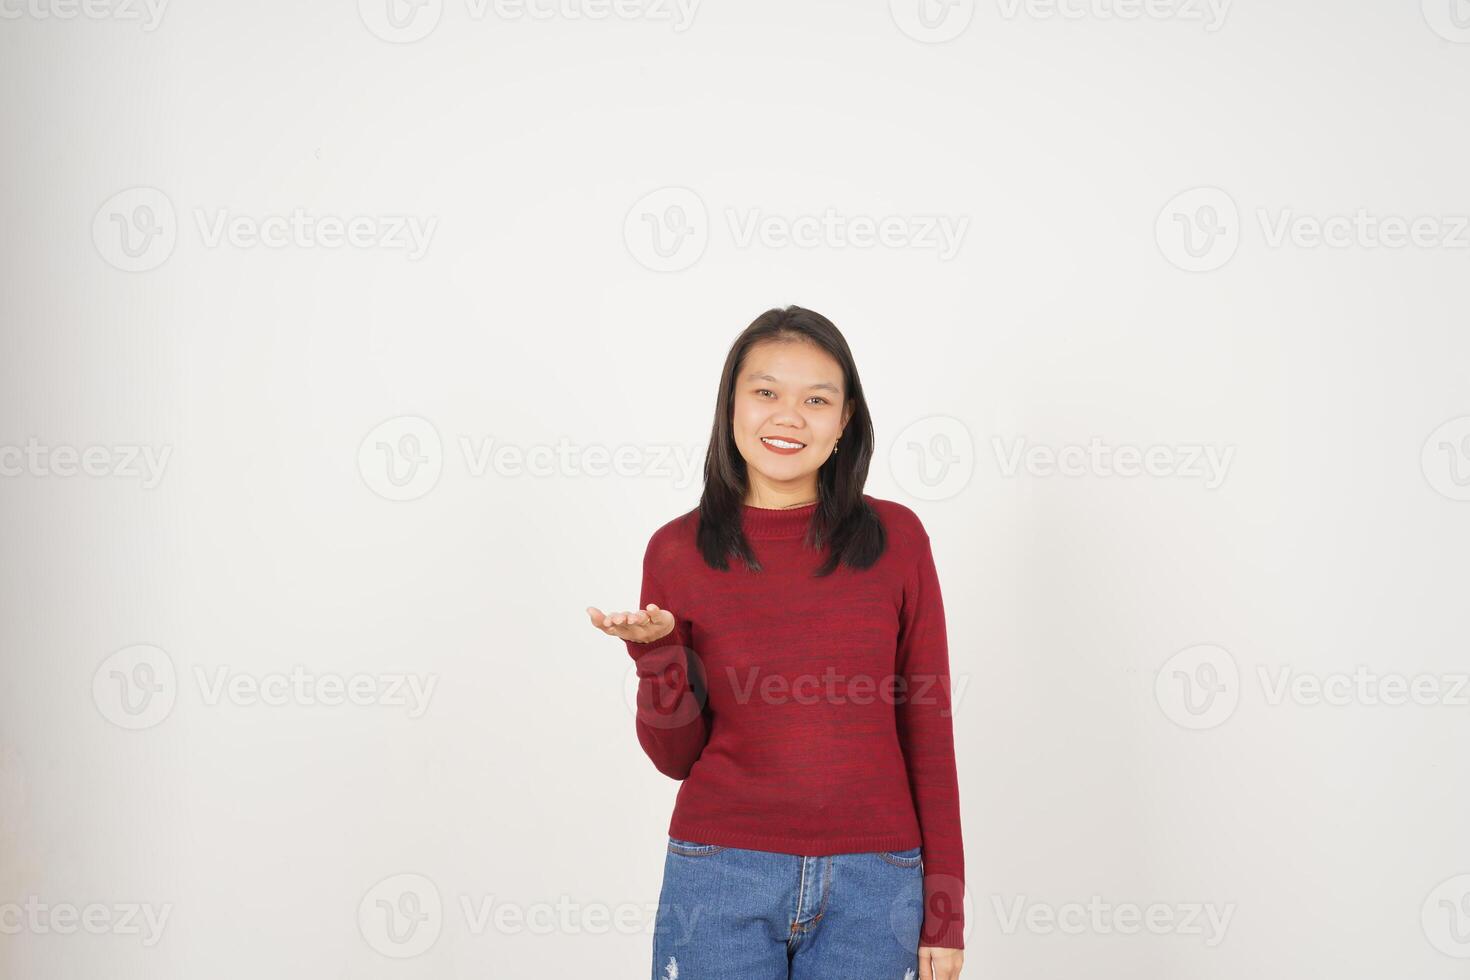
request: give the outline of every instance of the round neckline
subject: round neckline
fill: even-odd
[[[764,539],[795,537],[804,535],[818,506],[818,500],[797,507],[783,508],[764,508],[742,503],[742,525],[746,537]]]

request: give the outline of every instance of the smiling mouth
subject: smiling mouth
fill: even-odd
[[[797,449],[804,448],[806,444],[798,441],[774,437],[761,437],[761,441],[776,448],[789,449]]]

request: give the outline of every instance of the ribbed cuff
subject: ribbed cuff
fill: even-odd
[[[683,645],[679,639],[679,630],[677,624],[675,629],[665,636],[655,641],[644,643],[626,639],[623,641],[630,656],[636,663],[655,651],[671,647],[682,648]],[[663,654],[664,659],[667,660],[669,654]]]
[[[945,892],[933,892],[926,889],[924,905],[925,913],[918,945],[964,949],[964,924],[963,895],[956,895]]]

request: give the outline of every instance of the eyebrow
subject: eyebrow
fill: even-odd
[[[820,382],[809,385],[809,390],[824,390],[840,395],[840,389],[836,386],[827,382]],[[746,381],[763,380],[779,384],[779,380],[774,376],[767,374],[751,374],[746,376]]]

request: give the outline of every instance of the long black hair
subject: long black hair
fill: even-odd
[[[804,543],[817,551],[827,546],[827,557],[814,575],[827,576],[841,563],[859,570],[869,568],[884,552],[887,540],[880,519],[864,498],[863,491],[874,446],[873,426],[854,360],[845,338],[829,319],[811,310],[794,305],[770,309],[756,318],[733,342],[722,370],[714,421],[705,461],[704,485],[699,508],[698,548],[708,566],[728,571],[730,556],[740,557],[751,570],[761,570],[742,529],[741,510],[748,487],[748,468],[734,441],[733,416],[736,386],[747,352],[763,341],[792,341],[812,343],[829,354],[842,366],[845,407],[851,410],[838,449],[817,470],[818,504]]]

